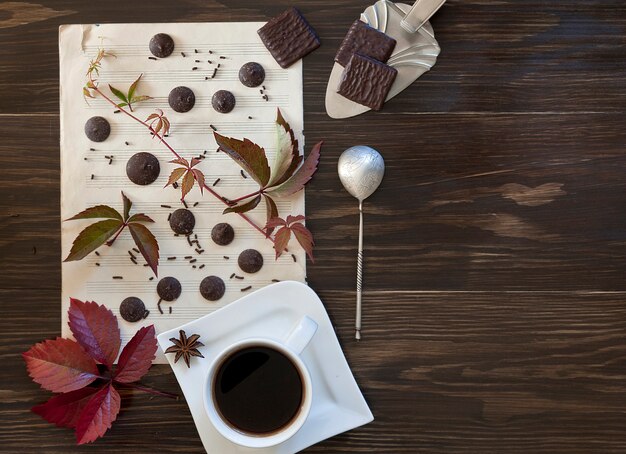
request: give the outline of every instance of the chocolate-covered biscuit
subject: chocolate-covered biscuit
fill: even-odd
[[[261,85],[264,81],[265,77],[265,71],[262,65],[256,62],[248,62],[243,65],[240,69],[239,74],[239,79],[242,84],[248,87],[257,87]]]
[[[151,53],[155,56],[161,58],[167,57],[172,54],[175,46],[172,38],[167,34],[163,33],[159,33],[152,37],[149,43],[149,48]]]
[[[168,102],[171,108],[175,111],[181,113],[187,112],[193,108],[195,104],[195,95],[193,91],[189,88],[184,86],[179,86],[173,89],[172,89],[168,97]]]
[[[345,67],[353,54],[358,54],[369,57],[384,63],[388,60],[391,55],[396,44],[396,40],[359,20],[356,20],[351,26],[342,43],[335,57],[335,61]]]
[[[348,99],[376,110],[380,110],[383,106],[384,102],[397,74],[397,70],[385,64],[370,58],[356,54],[354,54],[345,68],[342,74],[337,92]]]
[[[195,218],[192,212],[186,209],[182,208],[174,211],[171,216],[169,222],[172,229],[175,233],[185,235],[192,233],[195,226]]]
[[[229,91],[225,90],[218,90],[212,97],[212,106],[217,112],[224,113],[229,113],[234,109],[236,102],[235,96]]]
[[[233,241],[234,237],[234,229],[230,224],[226,223],[217,223],[213,228],[211,232],[211,238],[216,244],[224,246],[229,244]]]
[[[224,295],[225,291],[225,285],[223,280],[217,276],[208,276],[201,281],[200,286],[200,292],[202,296],[206,299],[210,301],[217,301]]]
[[[284,68],[287,68],[320,46],[320,41],[315,31],[308,23],[301,13],[296,8],[291,7],[279,15],[273,18],[258,30],[258,34],[266,47],[280,66]]]
[[[100,116],[94,116],[87,121],[84,126],[84,131],[86,135],[91,141],[96,142],[102,142],[107,139],[110,134],[111,129],[108,121],[104,118]]]
[[[180,296],[182,291],[182,287],[179,280],[173,277],[169,276],[161,279],[157,285],[157,293],[159,297],[165,301],[174,301]]]
[[[123,319],[129,322],[136,322],[146,317],[147,313],[145,306],[142,300],[136,297],[129,297],[124,299],[120,305],[120,314]]]
[[[138,185],[147,185],[153,183],[158,177],[160,173],[160,167],[158,159],[152,154],[145,152],[141,152],[133,155],[128,161],[126,167],[126,172],[129,179],[134,183]]]
[[[261,254],[256,250],[252,249],[247,249],[240,254],[238,258],[238,265],[244,272],[249,273],[256,273],[262,268],[263,264],[263,258]]]

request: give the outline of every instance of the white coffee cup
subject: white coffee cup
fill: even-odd
[[[221,352],[210,365],[203,389],[203,397],[205,409],[210,420],[219,433],[229,440],[241,446],[252,448],[263,448],[277,445],[289,439],[300,429],[307,419],[311,407],[313,390],[309,372],[300,355],[309,343],[318,328],[317,323],[305,315],[296,326],[287,334],[283,340],[268,338],[248,338],[232,344]],[[302,380],[303,398],[298,414],[284,427],[267,435],[260,434],[254,435],[239,431],[225,421],[216,407],[213,390],[215,375],[225,359],[235,352],[251,346],[263,346],[271,348],[285,355],[297,368]]]

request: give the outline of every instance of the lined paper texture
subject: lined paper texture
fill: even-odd
[[[305,253],[297,244],[290,244],[288,253],[275,260],[271,243],[236,214],[221,215],[225,205],[209,194],[201,195],[196,186],[185,200],[196,219],[192,245],[185,236],[175,237],[167,221],[169,214],[181,207],[180,190],[164,187],[174,165],[167,162],[174,156],[144,128],[100,98],[85,102],[82,93],[87,65],[101,46],[117,56],[105,58],[99,78],[101,88],[108,94],[108,83],[125,92],[139,74],[144,74],[136,93],[155,97],[134,107],[135,115],[143,120],[157,108],[162,109],[173,124],[167,140],[183,157],[205,156],[199,167],[205,174],[207,183],[223,196],[234,198],[258,189],[255,182],[241,173],[241,168],[223,153],[217,152],[211,126],[223,135],[249,139],[264,147],[271,163],[275,154],[275,109],[280,108],[303,147],[302,62],[284,70],[276,63],[260,41],[256,32],[264,23],[189,23],[185,24],[133,24],[67,25],[60,28],[61,194],[61,215],[64,220],[94,204],[106,204],[122,210],[121,190],[133,201],[133,212],[143,212],[156,221],[148,226],[158,239],[160,248],[159,277],[155,277],[141,256],[131,249],[135,246],[127,232],[123,233],[112,247],[103,246],[80,262],[62,263],[62,335],[72,336],[66,323],[70,297],[95,301],[108,307],[117,315],[124,345],[141,326],[154,324],[157,332],[168,330],[220,308],[246,294],[278,280],[305,280]],[[158,180],[147,186],[136,186],[126,177],[126,163],[133,153],[148,151],[159,159],[161,170]],[[266,70],[265,89],[244,87],[238,80],[239,67],[249,61],[260,62]],[[170,109],[167,100],[170,90],[183,84],[195,92],[196,102],[192,111],[180,114]],[[140,297],[150,312],[148,318],[136,323],[128,323],[119,316],[119,304],[128,296]],[[160,277],[175,276],[182,283],[182,295],[174,303],[162,302],[158,311],[156,287]],[[103,116],[111,123],[111,134],[105,142],[93,143],[84,135],[84,124],[91,116]],[[199,284],[203,278],[212,275],[220,276],[226,283],[226,294],[217,302],[205,301],[199,293]],[[157,33],[166,33],[173,37],[176,46],[173,55],[152,61],[148,46],[149,39]],[[239,253],[248,248],[256,249],[263,254],[264,266],[257,274],[245,274],[236,264]],[[211,95],[220,88],[231,91],[236,96],[236,108],[229,114],[216,113],[211,106]],[[211,228],[218,222],[228,222],[235,228],[235,239],[229,246],[217,246],[210,238]],[[62,252],[66,257],[76,236],[90,221],[62,222]],[[304,214],[304,190],[291,198],[276,201],[281,215]],[[265,207],[263,202],[250,215],[261,227],[265,222]],[[165,359],[160,351],[155,362],[164,363]],[[131,254],[137,257],[137,264],[133,263]]]

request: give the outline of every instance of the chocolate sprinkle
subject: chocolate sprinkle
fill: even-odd
[[[239,290],[242,292],[244,292],[249,290],[253,287],[250,286],[248,286]]]
[[[148,56],[148,59],[153,60],[157,60],[157,58],[155,57],[150,56],[149,58]]]

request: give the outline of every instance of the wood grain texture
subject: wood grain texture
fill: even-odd
[[[319,171],[307,190],[307,214],[317,242],[315,265],[309,265],[308,281],[323,298],[353,371],[376,417],[375,422],[312,447],[307,452],[489,453],[516,452],[620,453],[626,451],[626,283],[626,176],[624,115],[626,111],[626,3],[615,0],[504,1],[449,0],[432,22],[443,50],[436,67],[379,112],[337,122],[324,113],[323,96],[334,53],[350,23],[367,4],[355,1],[311,0],[297,4],[321,36],[322,47],[305,59],[305,130],[308,145],[325,139]],[[75,449],[71,432],[50,426],[28,410],[49,396],[29,380],[19,354],[36,342],[59,335],[60,256],[57,27],[60,23],[264,20],[293,4],[286,0],[268,2],[192,0],[150,2],[43,0],[0,3],[0,271],[3,277],[0,287],[0,361],[0,452],[203,452],[186,403],[132,393],[112,431],[94,445]],[[359,142],[379,148],[386,160],[386,175],[380,190],[365,203],[364,342],[353,342],[357,204],[341,187],[336,172],[337,158],[344,149]],[[176,381],[168,366],[158,366],[145,377],[144,384],[168,391],[179,391]]]

